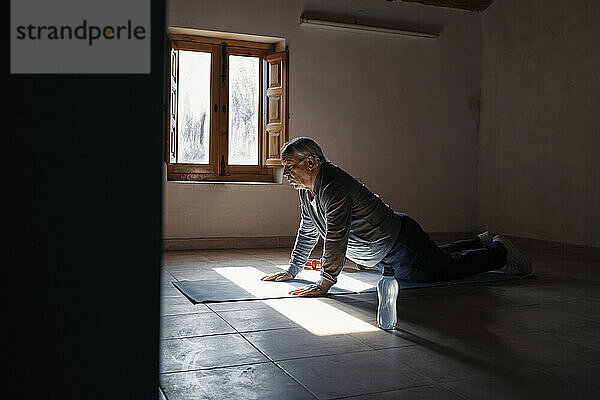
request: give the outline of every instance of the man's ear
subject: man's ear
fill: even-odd
[[[312,155],[307,158],[307,164],[310,170],[314,168],[316,164],[314,156],[313,157]]]

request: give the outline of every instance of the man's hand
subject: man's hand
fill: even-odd
[[[269,274],[261,278],[262,281],[284,281],[288,280],[293,279],[293,278],[292,274],[287,271],[282,271],[284,272],[277,272]]]
[[[324,295],[328,292],[327,291],[315,284],[310,284],[291,291],[288,294],[297,295],[300,297],[307,297],[320,296]]]

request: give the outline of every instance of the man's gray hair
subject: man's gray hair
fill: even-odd
[[[289,141],[282,147],[281,152],[282,161],[288,159],[291,157],[296,156],[297,158],[304,159],[310,156],[314,156],[317,167],[327,161],[320,147],[313,139],[306,137],[298,137]]]

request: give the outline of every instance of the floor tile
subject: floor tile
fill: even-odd
[[[377,318],[377,303],[359,302],[340,302],[335,300],[336,295],[332,297],[320,300],[325,303],[334,307],[339,310],[344,312],[363,321],[371,323],[375,323]]]
[[[564,308],[560,303],[543,303],[529,306],[503,310],[493,314],[489,319],[488,329],[500,335],[525,332],[554,332],[575,327],[579,327],[588,326],[594,323],[592,319],[588,318]]]
[[[161,352],[159,371],[162,373],[231,366],[264,362],[269,360],[239,334],[226,334],[222,335],[161,340],[160,344]]]
[[[179,297],[165,297],[161,298],[161,316],[194,313],[209,312],[213,312],[204,304],[194,304],[181,294]]]
[[[363,351],[371,349],[349,335],[337,335],[317,336],[309,332],[302,328],[294,328],[282,330],[274,330],[246,333],[243,335],[259,349],[266,354],[273,360],[282,360],[295,358]]]
[[[396,400],[400,399],[405,400],[459,400],[463,398],[442,387],[425,386],[416,387],[403,389],[357,396],[347,397],[343,399],[348,400]]]
[[[182,293],[177,289],[170,283],[166,284],[161,284],[161,289],[160,297],[182,297]]]
[[[160,335],[161,339],[198,336],[231,333],[235,333],[235,330],[232,328],[216,314],[212,313],[202,313],[175,315],[161,317],[161,330]]]
[[[389,348],[411,346],[415,344],[411,336],[397,330],[390,331],[376,330],[378,331],[350,333],[350,336],[370,347],[377,350]]]
[[[560,366],[576,365],[582,362],[600,362],[600,352],[594,350],[588,347],[566,341],[552,334],[544,333],[527,333],[517,335],[502,337],[502,347],[498,348],[491,348],[484,349],[486,356],[493,358],[495,362],[502,363],[508,368],[515,368],[517,363],[523,367],[539,369]]]
[[[469,292],[447,293],[449,294],[431,296],[431,300],[421,305],[417,303],[409,304],[410,309],[417,307],[429,308],[437,313],[460,312],[470,312],[485,309],[489,309],[510,306],[515,306],[536,304],[535,301],[525,298],[509,299],[505,294],[501,288],[491,287],[478,287]]]
[[[588,286],[583,282],[558,282],[546,283],[541,277],[536,281],[530,281],[527,285],[522,284],[505,285],[498,291],[497,295],[505,298],[508,304],[521,303],[537,304],[549,302],[558,302],[576,300],[588,297],[590,294],[597,293],[599,288],[597,285]]]
[[[234,311],[247,310],[260,309],[271,308],[260,300],[250,300],[248,301],[220,302],[216,303],[207,303],[207,307],[217,312],[224,311]]]
[[[452,342],[440,343],[424,340],[413,347],[389,349],[387,355],[392,358],[415,369],[438,382],[444,382],[463,378],[497,374],[502,375],[512,372],[517,372],[525,374],[531,371],[558,366],[577,365],[583,362],[591,362],[600,361],[600,354],[586,347],[561,340],[552,334],[536,333],[531,333],[510,336],[498,337],[493,341],[472,343],[456,340]]]
[[[487,302],[485,298],[490,289],[485,290],[479,290],[475,293],[468,294],[462,293],[458,293],[443,295],[424,295],[397,299],[397,307],[399,315],[405,314],[422,315],[425,313],[429,315],[454,313],[461,312],[469,312],[479,308],[485,308],[484,304]],[[472,298],[483,299],[481,302],[474,302]]]
[[[512,285],[519,282],[515,280],[508,281],[487,282],[475,283],[468,283],[456,285],[438,286],[415,288],[405,289],[399,291],[411,296],[418,295],[441,296],[447,296],[457,294],[461,294],[476,293],[480,291],[488,290],[488,288],[502,287],[507,284]]]
[[[241,249],[224,249],[220,250],[202,250],[201,255],[207,258],[211,261],[219,261],[242,260],[252,260],[256,259],[253,255],[249,255],[244,253]]]
[[[229,399],[236,400],[240,399],[249,400],[306,400],[315,398],[309,392],[287,375],[279,368],[271,363],[260,364],[245,366],[222,368],[192,372],[188,372],[160,375],[160,384],[169,400],[224,400]]]
[[[256,258],[270,263],[276,265],[288,265],[291,253],[291,249],[242,249],[241,252],[245,254],[250,255]]]
[[[441,341],[448,339],[458,339],[462,338],[483,339],[487,336],[491,337],[512,335],[522,333],[528,333],[558,330],[568,327],[589,325],[593,322],[578,315],[548,308],[544,308],[539,305],[522,306],[482,309],[469,312],[459,312],[436,315],[432,313],[417,313],[400,310],[398,316],[398,327],[415,334],[426,337],[432,340]]]
[[[387,391],[427,384],[431,382],[405,366],[390,359],[380,352],[373,350],[373,351],[282,361],[278,363],[300,382],[307,387],[321,399],[332,399],[340,397]]]
[[[398,327],[403,330],[428,339],[439,342],[456,339],[468,339],[485,341],[486,337],[493,339],[497,336],[505,336],[523,333],[546,332],[553,332],[562,330],[566,328],[586,326],[594,323],[591,319],[563,310],[546,305],[531,305],[527,306],[504,307],[474,310],[470,312],[461,311],[452,313],[440,314],[430,313],[423,311],[417,313],[412,310],[398,310]]]
[[[180,250],[178,251],[167,251],[163,252],[163,262],[173,262],[196,261],[196,262],[208,260],[208,258],[202,254],[205,251],[199,250]]]
[[[492,376],[486,376],[468,379],[463,379],[451,382],[444,383],[443,386],[469,400],[511,400],[515,399],[540,400],[548,400],[572,398],[580,398],[570,396],[564,397],[559,392],[561,391],[560,386],[556,380],[546,374],[539,371],[531,371],[526,374],[512,373],[499,374]]]
[[[175,279],[174,278],[166,269],[162,268],[161,267],[161,271],[160,280],[161,284],[168,283]]]
[[[231,311],[218,311],[218,314],[236,329],[240,332],[246,332],[270,329],[292,328],[299,327],[296,323],[271,308],[257,308],[259,309],[254,309]]]
[[[291,249],[285,248],[259,248],[255,249],[240,249],[240,252],[244,254],[251,255],[258,257],[277,256],[288,256],[288,259],[291,253]]]
[[[543,311],[547,311],[555,315],[557,311],[563,314],[556,317],[555,319],[565,319],[566,316],[573,315],[586,318],[590,320],[600,321],[600,301],[594,300],[591,298],[583,298],[581,299],[561,302],[543,303],[538,305]]]
[[[202,263],[212,268],[225,267],[246,267],[250,266],[259,268],[267,263],[265,261],[254,257],[224,257]]]
[[[414,346],[387,349],[379,351],[395,363],[403,364],[437,382],[451,381],[467,377],[485,376],[497,372],[497,368],[490,362],[483,357],[479,357],[473,352],[469,352],[462,349],[458,350],[454,344],[441,344],[427,341],[423,341]]]
[[[188,280],[214,280],[225,279],[210,267],[204,266],[184,266],[182,267],[170,268],[169,270],[171,275],[176,279],[173,279],[177,281]]]
[[[557,330],[553,332],[556,336],[563,340],[590,348],[597,352],[600,352],[600,323],[594,323],[587,326],[581,327],[572,327],[568,329]]]
[[[600,375],[600,364],[597,363],[592,365],[584,364],[577,366],[565,366],[555,367],[542,371],[548,375],[554,384],[552,388],[557,395],[556,398],[575,398],[579,400],[590,399],[598,399],[600,391],[600,381],[598,378]]]
[[[397,330],[405,334],[411,335],[416,338],[420,338],[438,343],[442,343],[451,342],[456,340],[483,341],[489,340],[493,341],[498,335],[490,331],[490,327],[493,323],[493,319],[491,316],[484,314],[475,315],[467,313],[461,313],[445,315],[431,315],[427,313],[423,313],[417,314],[405,312],[400,312],[398,316]],[[509,331],[505,334],[515,334],[514,329],[505,328]]]
[[[278,266],[280,268],[286,268],[289,264],[289,255],[285,257],[269,257],[264,259],[264,261],[274,266]]]

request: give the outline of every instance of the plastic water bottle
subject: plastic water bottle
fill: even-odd
[[[391,268],[384,268],[383,274],[377,285],[378,297],[378,310],[377,315],[378,327],[384,330],[390,330],[395,329],[397,321],[397,315],[396,304],[399,287],[394,275],[394,270]]]

